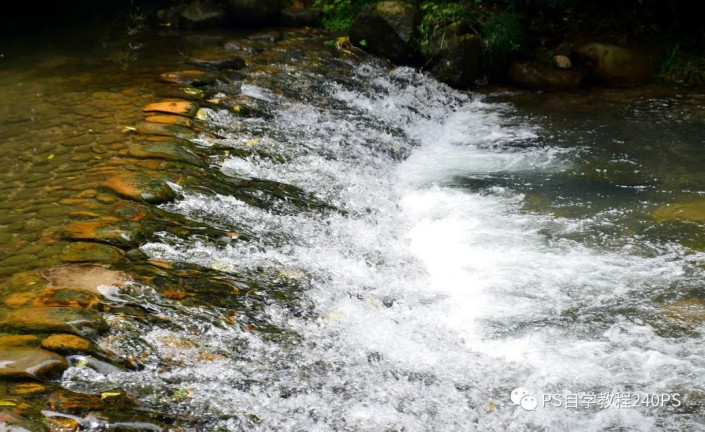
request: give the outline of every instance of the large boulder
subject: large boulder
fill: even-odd
[[[188,29],[200,29],[223,25],[227,22],[227,12],[223,6],[208,0],[193,0],[187,4],[177,5],[157,12],[157,18],[162,25],[177,27],[182,27]]]
[[[408,64],[413,62],[416,56],[413,41],[417,27],[420,21],[420,16],[417,9],[410,4],[390,1],[385,1],[368,6],[356,16],[350,29],[350,39],[353,44],[360,46],[374,54],[388,58],[398,64]]]
[[[437,32],[430,41],[430,54],[432,65],[430,70],[433,76],[439,80],[455,87],[466,88],[474,84],[474,81],[482,76],[482,41],[477,35],[463,34],[461,27],[457,24],[453,24]]]
[[[545,64],[537,62],[518,62],[511,65],[508,74],[509,81],[519,87],[531,90],[542,90],[555,91],[576,89],[584,86],[587,82],[590,76],[589,71],[581,69],[559,69],[549,64]]]
[[[225,0],[224,2],[228,10],[233,18],[240,23],[247,24],[259,24],[273,19],[277,17],[281,9],[280,0]]]
[[[576,47],[575,51],[578,57],[594,75],[602,83],[615,86],[634,86],[647,83],[657,72],[656,61],[654,57],[644,50],[626,48],[608,43],[591,42]]]

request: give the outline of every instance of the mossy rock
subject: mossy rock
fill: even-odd
[[[413,63],[417,55],[414,45],[414,40],[416,36],[416,30],[420,22],[420,15],[417,9],[411,4],[391,1],[384,1],[370,5],[354,18],[350,30],[350,42],[372,53],[389,59],[398,64],[408,64]]]
[[[105,217],[95,221],[86,221],[76,222],[64,227],[62,231],[62,238],[69,240],[77,240],[102,242],[120,246],[130,246],[140,241],[144,236],[141,225],[135,222],[126,221],[113,217]]]
[[[705,199],[686,203],[674,203],[661,206],[652,212],[652,218],[658,222],[668,222],[677,221],[701,224],[705,223]]]
[[[115,264],[123,261],[125,253],[120,249],[110,245],[88,242],[70,243],[66,248],[61,258],[62,261],[70,263],[88,263],[92,262],[108,264]]]
[[[27,308],[12,310],[0,311],[0,327],[49,333],[56,332],[75,333],[80,334],[106,330],[107,326],[100,313],[89,309],[78,309],[63,307],[58,308],[43,307],[39,308]]]
[[[162,142],[148,142],[141,144],[130,144],[126,150],[121,154],[135,158],[146,159],[158,159],[182,162],[200,166],[204,164],[198,157],[188,151],[180,144],[170,141]]]

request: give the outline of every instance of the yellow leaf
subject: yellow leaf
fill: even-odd
[[[259,144],[259,141],[255,139],[251,139],[246,142],[246,145],[250,146],[254,146]]]
[[[17,404],[13,402],[9,401],[0,401],[0,406],[16,406]]]
[[[48,157],[48,160],[50,160],[54,159],[55,155],[54,154],[50,154]]]
[[[122,130],[123,133],[134,132],[135,132],[138,130],[134,127],[129,126],[125,126]]]
[[[119,396],[123,393],[119,392],[105,392],[101,393],[101,399],[106,399],[106,398]]]

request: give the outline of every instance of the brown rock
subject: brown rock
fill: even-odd
[[[42,332],[52,332],[81,333],[106,330],[107,326],[100,313],[87,309],[61,308],[44,308],[28,308],[8,311],[4,313],[0,311],[0,327]]]
[[[215,79],[212,75],[200,70],[187,70],[183,71],[169,72],[160,74],[159,79],[164,82],[171,83],[185,84],[197,86],[209,85],[215,82]]]
[[[0,351],[0,378],[20,379],[24,378],[47,379],[51,379],[55,378],[63,372],[69,365],[63,357],[46,350],[35,348],[5,348]]]
[[[578,69],[564,70],[557,69],[550,65],[533,62],[522,62],[515,63],[510,67],[508,75],[511,82],[519,87],[534,90],[563,90],[576,89],[584,86],[587,82],[589,75],[587,71]]]
[[[40,341],[38,337],[34,335],[0,335],[0,347],[34,347],[39,346]]]
[[[72,243],[68,245],[61,258],[62,261],[70,263],[88,263],[92,262],[108,264],[113,264],[121,262],[124,258],[124,253],[121,249],[108,245],[97,243],[80,242],[78,243]]]
[[[150,177],[143,174],[133,173],[123,173],[110,178],[101,184],[102,187],[111,191],[123,197],[138,200],[143,200],[152,203],[161,203],[173,200],[176,196],[175,192],[165,183],[170,179],[164,176]]]
[[[600,43],[594,42],[582,45],[576,48],[576,53],[585,63],[597,79],[608,85],[621,86],[634,86],[647,83],[657,72],[655,59],[644,50],[627,48],[607,43]]]
[[[560,69],[571,69],[572,67],[572,63],[569,57],[564,55],[555,55],[553,58],[553,65]]]
[[[90,308],[98,303],[98,297],[93,293],[79,289],[67,287],[50,287],[43,291],[34,302],[34,307],[57,307]]]
[[[187,293],[185,291],[173,289],[170,289],[163,292],[163,296],[167,298],[177,300],[181,300],[187,297]]]
[[[154,123],[158,123],[175,125],[187,127],[193,127],[192,119],[178,115],[154,115],[152,116],[148,116],[145,121]]]
[[[149,104],[143,108],[143,112],[158,112],[162,113],[173,114],[190,117],[194,116],[198,109],[198,105],[196,103],[187,101],[166,101]]]
[[[19,384],[16,384],[10,387],[10,393],[16,395],[25,395],[34,394],[38,393],[45,392],[47,388],[43,385],[38,383],[23,383]]]
[[[62,238],[70,240],[85,240],[103,242],[123,246],[128,246],[138,241],[141,237],[141,228],[139,224],[132,222],[123,221],[113,217],[105,217],[99,220],[76,222],[72,224],[65,226],[62,231]]]
[[[10,295],[5,299],[4,303],[7,307],[15,309],[23,306],[27,304],[36,297],[36,294],[31,292],[24,292],[20,293],[17,293]]]
[[[90,350],[91,346],[90,342],[80,337],[69,334],[57,334],[48,337],[41,342],[42,347],[52,351],[65,352],[77,352]]]

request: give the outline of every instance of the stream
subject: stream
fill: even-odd
[[[0,411],[0,430],[32,430],[45,420],[72,421],[84,430],[267,431],[705,431],[705,326],[705,196],[705,96],[691,91],[658,87],[545,95],[501,89],[459,92],[412,68],[393,67],[352,48],[335,46],[324,33],[299,29],[276,37],[224,34],[154,36],[143,48],[114,48],[98,60],[79,60],[83,54],[7,56],[0,78],[0,93],[7,102],[0,117],[2,207],[0,211],[0,281],[7,312],[30,304],[17,302],[30,281],[55,280],[59,271],[77,274],[68,285],[81,287],[91,264],[91,277],[125,279],[129,282],[93,282],[107,330],[76,333],[95,344],[90,350],[67,354],[68,366],[58,377],[45,380],[48,392],[110,396],[116,388],[132,401],[125,408],[46,403],[42,392],[21,397],[31,408],[20,410],[18,396],[8,396],[12,412]],[[164,72],[185,70],[183,52],[210,52],[216,47],[244,57],[246,64],[235,78],[207,84],[211,102],[200,101],[199,126],[184,136],[140,127],[143,106],[165,98]],[[138,171],[167,185],[171,200],[133,196],[104,179]],[[187,151],[140,153],[134,146],[165,142],[141,137],[170,135]],[[118,232],[67,228],[88,220],[118,224]],[[29,330],[0,319],[0,333],[16,336]],[[101,246],[88,257],[75,258],[77,243]],[[16,395],[14,380],[0,382],[0,395]],[[29,329],[44,338],[53,328]],[[131,205],[128,219],[116,209]]]

